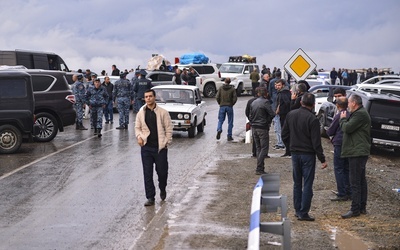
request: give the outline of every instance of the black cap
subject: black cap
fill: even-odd
[[[77,77],[78,80],[82,80],[83,79],[83,75],[82,74],[78,74]]]

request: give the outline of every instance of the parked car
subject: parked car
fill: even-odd
[[[171,85],[176,83],[172,81],[174,80],[173,79],[174,73],[170,72],[162,71],[147,71],[147,73],[146,78],[152,81],[152,85],[154,86],[163,85]],[[131,80],[130,78],[129,80]]]
[[[391,80],[392,82],[396,82],[400,81],[400,76],[398,75],[379,75],[368,79],[358,84],[374,84],[380,81],[384,80]],[[388,81],[386,81],[387,84]]]
[[[64,132],[64,127],[75,124],[76,114],[72,103],[66,99],[67,95],[73,95],[65,76],[67,74],[62,71],[41,70],[31,69],[24,71],[32,76],[32,83],[35,100],[35,106],[36,124],[40,126],[40,131],[38,135],[34,137],[34,140],[38,142],[47,142],[53,140],[59,131]]]
[[[219,87],[223,85],[223,81],[221,81],[221,74],[216,64],[212,64],[210,63],[208,64],[178,64],[177,66],[181,69],[186,68],[193,67],[196,72],[197,72],[199,76],[196,80],[197,86],[200,90],[204,97],[211,97],[209,98],[215,97]]]
[[[152,87],[156,93],[156,99],[157,105],[167,110],[171,117],[174,131],[187,131],[189,138],[194,138],[197,129],[198,133],[204,132],[204,128],[206,124],[206,116],[205,103],[202,99],[199,88],[195,86],[179,85],[164,85]]]
[[[395,152],[400,152],[400,96],[389,93],[384,93],[370,92],[360,89],[351,89],[347,91],[347,98],[354,94],[359,95],[362,99],[363,105],[370,115],[371,119],[371,141],[372,145],[394,149]],[[329,127],[336,112],[335,104],[329,103],[325,107],[321,107],[318,117],[320,122],[321,132],[321,136],[326,136],[325,127]]]
[[[321,106],[322,105],[329,100],[330,100],[331,103],[333,99],[333,94],[335,90],[335,89],[340,88],[347,90],[351,88],[351,86],[333,85],[315,85],[308,90],[308,92],[314,94],[315,98],[315,104],[314,111],[317,115],[318,114]]]
[[[237,96],[241,96],[244,91],[252,91],[252,86],[250,78],[250,73],[256,68],[260,73],[259,67],[257,64],[250,62],[236,62],[229,60],[232,62],[223,63],[219,69],[221,73],[222,81],[224,81],[228,76],[231,80],[231,84],[236,88]]]
[[[32,86],[31,76],[25,72],[16,71],[10,70],[12,71],[0,71],[0,150],[0,154],[7,153],[15,153],[20,147],[24,138],[32,139],[39,131],[39,127],[35,124],[34,109],[35,104]]]

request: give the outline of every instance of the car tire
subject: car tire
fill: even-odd
[[[243,86],[241,82],[238,86],[236,92],[237,90],[237,96],[240,97],[241,96],[243,91]]]
[[[55,117],[52,115],[48,113],[43,112],[41,113],[36,114],[36,124],[39,125],[39,134],[34,137],[34,141],[39,142],[48,142],[54,139],[58,132],[58,123]]]
[[[190,138],[194,138],[195,136],[196,129],[196,125],[191,126],[188,130],[188,137]],[[197,120],[195,120],[194,123],[195,125],[197,122]]]
[[[197,130],[199,134],[200,133],[204,132],[205,123],[205,119],[203,119],[203,121],[197,126]]]
[[[0,153],[3,154],[10,154],[16,152],[20,147],[22,143],[22,135],[19,129],[12,125],[3,125],[1,126],[0,127]]]
[[[320,128],[320,133],[322,137],[328,138],[328,136],[325,129],[326,116],[324,111],[320,111],[317,116],[318,120],[319,120]]]
[[[204,97],[211,98],[215,97],[216,95],[216,91],[217,93],[216,87],[214,83],[210,82],[205,85],[203,89],[203,93]]]

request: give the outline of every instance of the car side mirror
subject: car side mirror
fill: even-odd
[[[333,102],[333,97],[331,96],[330,95],[327,99],[328,102]]]

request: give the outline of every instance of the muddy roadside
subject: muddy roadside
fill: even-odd
[[[329,199],[334,196],[335,184],[333,169],[333,154],[332,147],[327,139],[323,139],[323,145],[329,164],[329,168],[322,170],[318,164],[314,186],[314,195],[310,214],[316,218],[316,222],[307,222],[299,221],[294,217],[293,207],[291,162],[290,158],[280,158],[284,151],[271,149],[269,154],[272,158],[266,159],[266,172],[271,173],[280,173],[281,178],[280,193],[287,196],[289,209],[288,216],[291,222],[291,239],[292,249],[340,249],[342,244],[349,246],[353,242],[369,249],[400,249],[400,195],[390,190],[400,183],[400,157],[391,152],[381,151],[375,151],[368,160],[367,167],[367,178],[369,186],[369,201],[367,207],[368,214],[359,217],[346,220],[341,219],[340,215],[350,209],[350,201],[342,202],[333,202]],[[179,205],[169,215],[168,223],[163,228],[163,236],[154,249],[246,249],[249,226],[250,208],[253,189],[259,177],[255,173],[256,159],[251,157],[251,146],[240,139],[232,143],[221,141],[216,154],[219,159],[216,163],[205,167],[204,174],[196,178],[193,188],[188,191],[185,198],[187,202]],[[265,233],[261,233],[260,249],[281,249],[281,237]],[[280,215],[276,213],[268,213],[262,215],[261,221],[276,221]],[[339,241],[340,234],[344,240]]]

